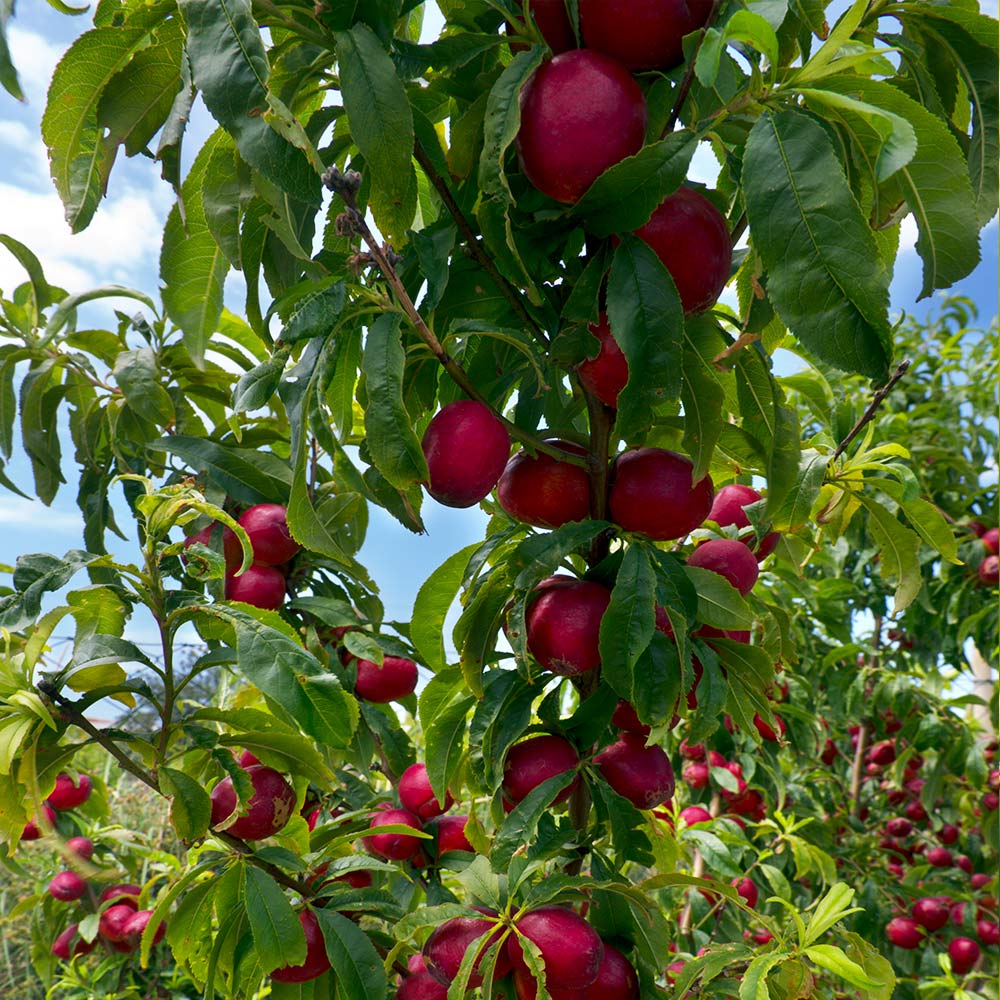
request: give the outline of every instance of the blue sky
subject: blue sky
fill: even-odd
[[[56,62],[75,36],[89,26],[89,15],[69,19],[41,3],[19,5],[17,17],[9,26],[11,47],[29,103],[22,105],[0,92],[0,231],[21,240],[38,254],[51,281],[74,293],[110,281],[152,292],[158,288],[157,266],[161,228],[173,201],[171,189],[160,180],[157,166],[146,159],[120,160],[112,174],[108,195],[90,227],[81,234],[71,235],[49,176],[39,125],[45,92]],[[425,508],[426,536],[414,536],[375,507],[362,558],[381,587],[389,618],[408,619],[417,588],[436,566],[457,549],[483,537],[484,516],[477,508],[460,512],[443,508],[428,499]],[[0,563],[12,564],[20,553],[35,551],[61,552],[82,545],[79,518],[71,489],[65,488],[50,509],[0,492]],[[954,289],[977,302],[983,324],[997,314],[997,220],[982,233],[983,260],[975,272]],[[912,245],[916,234],[911,218],[903,224],[902,247],[892,288],[892,309],[922,314],[934,300],[913,301],[920,288],[920,267]],[[185,167],[214,126],[199,102],[185,142]],[[13,258],[0,247],[0,289],[7,293],[25,277]],[[227,304],[238,313],[244,296],[240,275],[232,275],[227,286]],[[716,167],[709,154],[695,160],[694,178],[711,184]],[[81,327],[107,321],[109,306],[100,304],[81,317]],[[31,484],[26,462],[15,461],[7,470],[18,483]],[[136,620],[131,633],[136,640],[151,638],[151,626]],[[138,555],[132,546],[117,542],[116,554],[131,561]],[[429,32],[441,21],[433,15],[427,26]],[[995,1],[982,8],[996,17]],[[66,479],[75,480],[73,468],[67,463]]]

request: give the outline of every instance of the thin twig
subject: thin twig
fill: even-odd
[[[543,453],[560,461],[585,467],[587,463],[585,458],[567,452],[520,428],[494,408],[474,384],[462,366],[451,357],[417,310],[395,267],[394,260],[397,256],[391,247],[379,245],[357,204],[356,195],[361,176],[352,170],[343,175],[337,167],[331,167],[323,176],[323,182],[328,188],[341,196],[346,207],[350,225],[366,244],[371,258],[378,267],[417,334],[456,384],[472,399],[488,407],[505,426],[513,439],[521,441],[534,451]]]
[[[501,275],[494,262],[478,239],[476,233],[455,199],[446,180],[438,173],[418,139],[415,144],[415,157],[460,230],[472,256],[487,273],[522,321],[539,341],[547,345],[550,339],[528,311],[515,287]]]
[[[840,457],[848,446],[868,422],[872,420],[879,407],[906,372],[910,365],[909,359],[904,359],[897,367],[887,383],[876,391],[871,402],[862,415],[838,446],[832,458],[833,461]]]
[[[688,66],[679,88],[665,128],[662,134],[664,137],[674,130],[689,92],[693,84],[695,69],[695,62],[708,30],[714,23],[722,7],[722,0],[715,0],[708,18],[700,33],[696,46],[688,62]]]

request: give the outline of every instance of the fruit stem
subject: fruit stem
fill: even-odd
[[[455,199],[447,182],[437,171],[418,139],[415,143],[415,157],[460,230],[472,256],[487,273],[522,321],[542,344],[548,345],[549,339],[543,330],[531,315],[514,286],[503,277],[477,237],[476,233]]]
[[[388,245],[384,246],[378,243],[357,204],[356,194],[361,178],[355,171],[348,171],[345,176],[337,167],[331,167],[323,176],[323,183],[343,199],[352,228],[366,244],[373,259],[392,290],[415,331],[456,384],[472,399],[488,407],[507,429],[511,437],[526,445],[534,451],[545,454],[562,462],[586,467],[586,458],[571,454],[522,429],[494,408],[472,382],[465,370],[452,358],[418,312],[396,270],[392,260],[396,255]]]

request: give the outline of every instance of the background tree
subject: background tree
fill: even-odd
[[[978,231],[996,212],[996,24],[968,6],[857,1],[829,26],[822,4],[706,3],[679,22],[643,24],[639,6],[580,3],[442,2],[442,37],[420,45],[421,4],[189,2],[105,2],[54,72],[43,126],[55,184],[75,232],[97,211],[119,152],[154,155],[179,198],[163,232],[161,308],[145,293],[110,286],[71,295],[51,285],[28,247],[0,236],[29,278],[0,303],[0,452],[9,460],[18,422],[39,500],[50,504],[62,484],[60,417],[69,418],[85,549],[20,557],[1,605],[0,830],[8,842],[52,833],[68,866],[36,926],[40,950],[64,929],[59,902],[78,908],[57,957],[100,947],[69,967],[93,995],[138,988],[166,920],[167,971],[209,996],[342,997],[656,996],[694,992],[757,997],[987,992],[996,966],[996,752],[942,685],[968,640],[996,662],[995,533],[972,539],[966,523],[997,524],[996,488],[979,477],[997,442],[986,399],[995,381],[996,332],[975,332],[960,300],[929,326],[890,327],[887,295],[903,217],[914,215],[926,294],[962,279],[978,262]],[[111,844],[88,856],[65,841],[101,811],[73,776],[75,756],[95,744],[169,804],[181,850],[158,876],[97,894],[122,871]],[[448,507],[484,504],[486,539],[454,554],[418,590],[410,622],[386,621],[376,584],[358,558],[372,503],[419,532],[425,491]],[[181,179],[178,152],[196,93],[220,124]],[[141,304],[113,330],[77,329],[82,304],[113,295]],[[107,554],[119,488],[138,529],[133,562]],[[148,731],[96,725],[88,715],[107,699],[145,707]],[[123,635],[138,608],[153,615],[162,643],[155,658]],[[721,164],[715,190],[684,181],[700,144]],[[224,278],[235,267],[248,284],[245,321],[222,308]],[[211,671],[240,681],[191,713],[192,685]],[[46,645],[68,618],[76,626],[71,660],[55,661]],[[193,665],[178,657],[179,630],[193,623],[206,647]],[[0,79],[16,96],[17,78],[3,43]],[[457,599],[452,657],[442,630]],[[739,309],[715,301],[732,279]],[[74,580],[63,603],[42,602]]]

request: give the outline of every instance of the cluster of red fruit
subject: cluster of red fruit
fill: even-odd
[[[449,986],[457,976],[463,958],[470,946],[480,948],[469,982],[470,989],[482,986],[484,979],[481,967],[484,953],[495,947],[494,980],[512,973],[517,1000],[533,1000],[537,995],[537,982],[524,957],[522,940],[530,941],[538,950],[545,969],[545,983],[552,1000],[635,1000],[638,996],[638,979],[634,967],[618,949],[600,938],[595,929],[570,907],[550,905],[516,915],[505,942],[499,943],[504,927],[495,911],[476,907],[482,917],[457,917],[446,920],[433,931],[419,954],[412,957],[409,964],[409,974],[401,979],[396,1000],[446,1000]]]
[[[57,813],[74,809],[84,804],[90,796],[93,786],[91,778],[85,774],[81,774],[75,782],[69,774],[62,772],[57,775],[53,791],[42,804],[41,815],[29,821],[24,827],[19,840],[26,841],[37,840],[56,823]]]
[[[237,521],[249,537],[253,552],[253,562],[242,574],[236,575],[243,558],[242,548],[236,534],[226,526],[216,523],[208,525],[185,539],[185,550],[197,543],[211,547],[213,535],[222,531],[222,549],[226,564],[225,595],[227,599],[244,602],[263,609],[276,610],[284,603],[286,591],[286,573],[284,568],[301,547],[292,537],[287,524],[287,509],[279,504],[265,503],[255,505],[247,509]]]
[[[969,524],[970,530],[979,538],[985,551],[985,555],[978,565],[977,574],[981,583],[986,586],[997,586],[1000,582],[1000,536],[1000,529],[994,528],[987,529],[980,522],[974,521]]]

